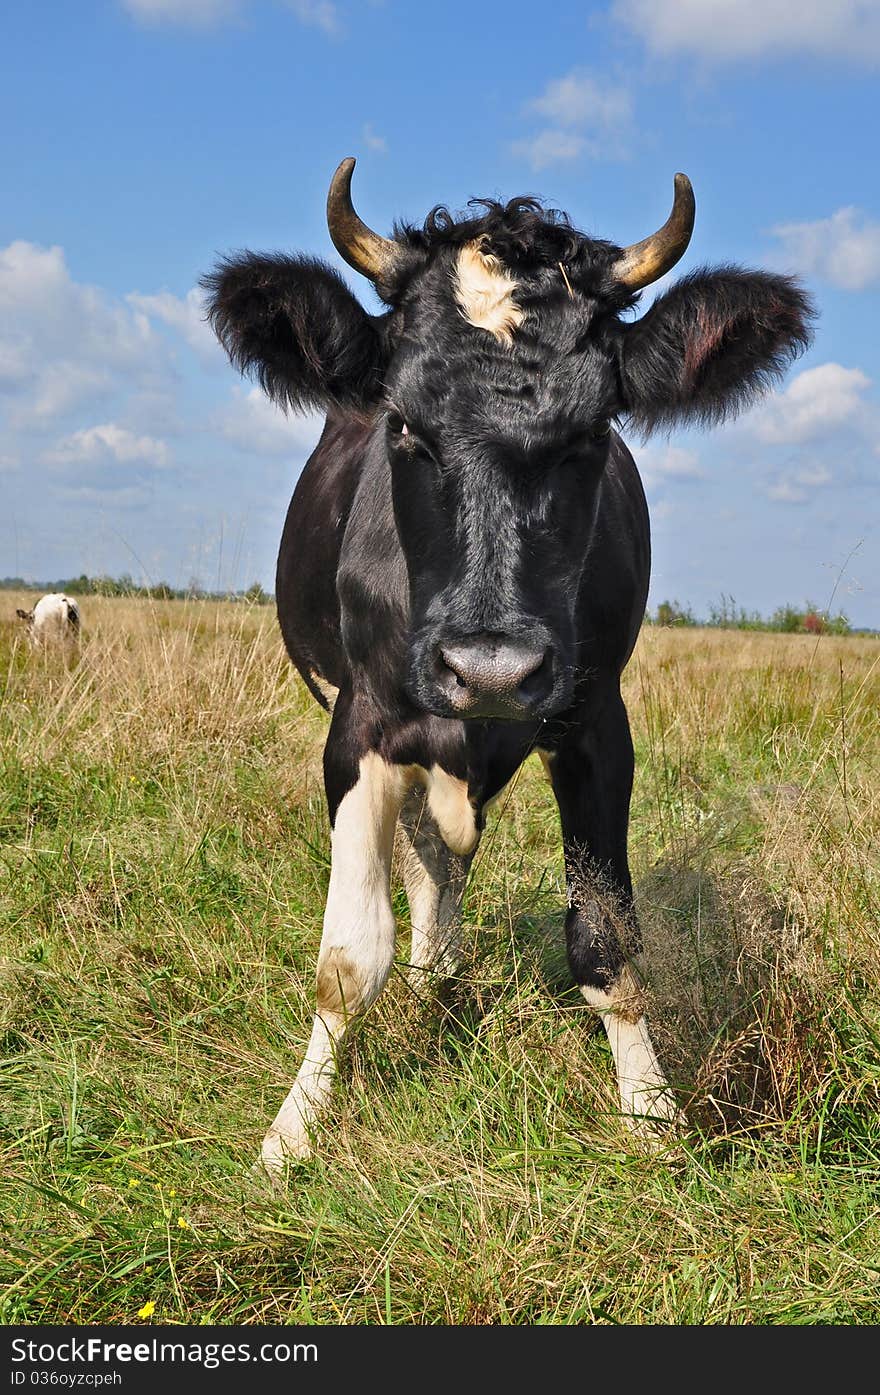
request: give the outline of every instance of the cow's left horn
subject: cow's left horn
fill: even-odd
[[[695,216],[695,200],[690,180],[682,173],[677,173],[674,178],[675,191],[673,208],[668,219],[661,229],[651,236],[626,248],[612,267],[612,274],[618,282],[631,290],[638,290],[656,281],[676,264],[687,248],[692,234]]]
[[[350,266],[373,281],[380,280],[387,276],[399,258],[400,248],[396,242],[380,237],[365,225],[354,210],[351,198],[351,180],[356,161],[351,156],[340,163],[332,179],[327,200],[327,218],[329,231],[336,249]]]

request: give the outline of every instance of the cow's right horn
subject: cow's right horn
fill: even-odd
[[[365,225],[354,210],[351,198],[351,180],[356,161],[351,156],[340,163],[332,179],[327,201],[327,218],[330,235],[337,250],[347,263],[360,273],[374,281],[386,279],[399,259],[401,249],[395,241],[380,237]]]

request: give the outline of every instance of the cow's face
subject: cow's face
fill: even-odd
[[[599,487],[608,459],[612,419],[621,407],[616,366],[616,322],[598,298],[575,291],[559,265],[538,268],[530,275],[507,268],[472,243],[441,249],[411,282],[395,316],[395,352],[385,377],[386,410],[381,424],[391,468],[394,512],[410,580],[410,691],[419,704],[442,716],[540,718],[562,709],[570,700],[575,677],[574,619]]]
[[[394,513],[410,579],[411,622],[408,687],[422,705],[441,715],[522,718],[547,715],[565,706],[575,679],[574,619],[577,596],[587,585],[594,510],[619,448],[609,423],[621,412],[645,434],[657,427],[717,421],[755,399],[809,343],[812,308],[792,279],[729,266],[685,276],[632,323],[620,317],[637,303],[639,290],[669,271],[687,247],[693,226],[694,198],[686,176],[676,175],[674,208],[660,231],[625,249],[578,234],[563,218],[526,199],[484,204],[480,216],[455,221],[441,208],[419,229],[400,227],[391,240],[376,235],[356,215],[350,197],[351,158],[336,171],[328,199],[328,229],[340,255],[371,281],[390,309],[382,316],[368,315],[336,271],[308,258],[242,253],[205,278],[211,322],[234,363],[285,408],[319,407],[375,420],[390,464]]]

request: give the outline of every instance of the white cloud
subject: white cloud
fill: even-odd
[[[742,430],[760,442],[786,449],[782,463],[771,455],[762,460],[760,489],[773,501],[786,504],[804,504],[811,499],[815,491],[834,482],[846,487],[875,483],[875,474],[866,463],[866,451],[876,450],[880,434],[877,410],[867,393],[872,382],[864,372],[832,362],[801,372],[785,387],[747,415],[735,432]]]
[[[574,159],[585,153],[595,158],[614,159],[624,158],[629,146],[632,130],[632,97],[626,88],[607,79],[594,76],[583,69],[576,69],[563,76],[549,81],[542,94],[527,104],[526,113],[538,115],[551,122],[531,136],[514,142],[511,147],[513,155],[526,159],[536,171],[552,164]]]
[[[584,140],[575,133],[551,129],[544,129],[532,138],[511,143],[511,150],[514,155],[527,161],[533,170],[541,170],[551,165],[578,158],[584,148]]]
[[[248,0],[121,0],[123,7],[135,18],[146,24],[173,24],[196,28],[209,28],[236,18],[243,12]],[[329,35],[338,35],[341,29],[337,7],[332,0],[281,0],[303,25],[319,28]]]
[[[764,487],[765,495],[775,502],[798,504],[807,502],[811,495],[811,491],[831,483],[833,478],[830,470],[825,465],[807,465],[803,468],[791,470],[779,475]]]
[[[664,498],[653,502],[651,506],[651,516],[653,520],[658,521],[665,520],[673,517],[676,511],[675,506],[670,500]]]
[[[854,207],[843,207],[828,218],[810,222],[777,225],[771,230],[782,242],[787,259],[798,269],[824,279],[841,289],[861,291],[880,279],[880,222],[872,221]]]
[[[97,288],[75,282],[70,276],[61,247],[44,248],[19,240],[0,250],[0,388],[8,402],[8,421],[11,426],[47,424],[85,401],[103,396],[124,384],[146,389],[168,378],[168,368],[147,317],[138,309],[112,299]]]
[[[826,485],[832,481],[831,471],[824,464],[805,467],[796,473],[796,479],[805,486],[814,487]]]
[[[104,397],[112,386],[112,371],[109,365],[81,363],[63,359],[57,362],[48,362],[38,368],[33,377],[20,385],[28,388],[27,397],[10,411],[10,420],[14,426],[46,425],[76,408],[87,399]]]
[[[374,131],[371,123],[365,123],[362,128],[362,137],[368,149],[375,151],[377,153],[387,153],[388,148],[386,139]]]
[[[875,0],[768,0],[615,0],[611,13],[645,42],[650,49],[661,54],[684,54],[719,62],[753,58],[812,55],[823,61],[839,58],[873,66],[880,58],[880,9]]]
[[[161,469],[169,464],[168,446],[163,440],[144,435],[138,435],[113,423],[106,423],[76,431],[60,441],[45,457],[52,463],[62,465],[83,463],[90,464],[116,463],[125,465],[138,464]]]
[[[558,126],[605,130],[613,133],[630,122],[632,114],[632,103],[629,93],[621,87],[595,77],[583,70],[575,70],[564,76],[550,81],[541,96],[528,104],[528,109],[548,118]]]
[[[122,0],[123,7],[136,18],[149,23],[172,23],[198,27],[207,27],[224,21],[235,16],[239,10],[238,0]]]
[[[131,293],[126,298],[127,302],[152,319],[157,319],[176,331],[201,359],[210,365],[224,363],[226,359],[213,332],[205,318],[205,293],[199,288],[192,288],[182,299],[166,291],[150,295]]]
[[[329,35],[335,35],[340,32],[341,26],[336,5],[329,0],[285,0],[286,7],[290,9],[303,24],[321,29]]]
[[[127,537],[139,555],[158,558],[155,571],[185,582],[187,549],[224,514],[248,536],[247,548],[261,559],[253,574],[271,585],[271,564],[293,479],[321,432],[318,418],[285,420],[256,390],[230,393],[233,371],[208,375],[211,354],[223,366],[225,358],[202,322],[199,292],[179,295],[145,286],[128,295],[77,282],[60,247],[42,247],[22,241],[0,248],[0,551],[7,558],[0,571],[38,577],[130,569]]]
[[[282,455],[303,457],[311,452],[317,442],[323,423],[323,417],[311,414],[304,415],[294,414],[287,416],[268,399],[259,387],[245,391],[236,388],[232,406],[219,418],[218,429],[225,438],[245,451],[262,455]]]
[[[637,455],[637,463],[640,474],[647,485],[653,485],[662,482],[695,480],[706,478],[706,473],[699,464],[697,455],[694,451],[672,445],[660,446],[650,444],[640,448]]]
[[[775,502],[788,503],[804,503],[808,497],[807,492],[787,479],[782,478],[766,487],[765,492],[767,496]]]
[[[843,427],[857,427],[866,424],[869,408],[864,396],[871,380],[859,369],[849,369],[831,362],[800,372],[784,390],[773,395],[744,419],[745,426],[761,440],[771,444],[795,445],[818,439]]]
[[[141,509],[153,499],[152,489],[141,482],[132,484],[128,476],[109,476],[100,484],[76,484],[64,485],[57,490],[57,497],[68,505],[85,506],[88,517],[94,518],[94,509],[109,509],[114,515],[118,510]]]

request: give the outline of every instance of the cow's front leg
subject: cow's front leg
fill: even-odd
[[[595,723],[564,741],[548,763],[560,814],[564,844],[569,908],[565,922],[569,968],[587,1003],[600,1014],[608,1037],[616,1069],[623,1118],[632,1130],[647,1137],[660,1135],[681,1117],[656,1055],[645,1018],[643,992],[631,958],[642,946],[634,910],[627,852],[629,809],[633,778],[633,750],[626,710],[618,691],[610,694]]]
[[[395,823],[408,786],[404,773],[371,750],[353,764],[348,735],[340,731],[342,710],[338,703],[324,759],[332,823],[330,880],[317,968],[317,1010],[304,1061],[293,1085],[264,1139],[261,1154],[262,1165],[271,1173],[282,1169],[286,1159],[308,1157],[315,1123],[330,1094],[336,1068],[336,1055],[348,1025],[375,1001],[389,976],[395,949],[395,922],[390,899],[390,871]]]

